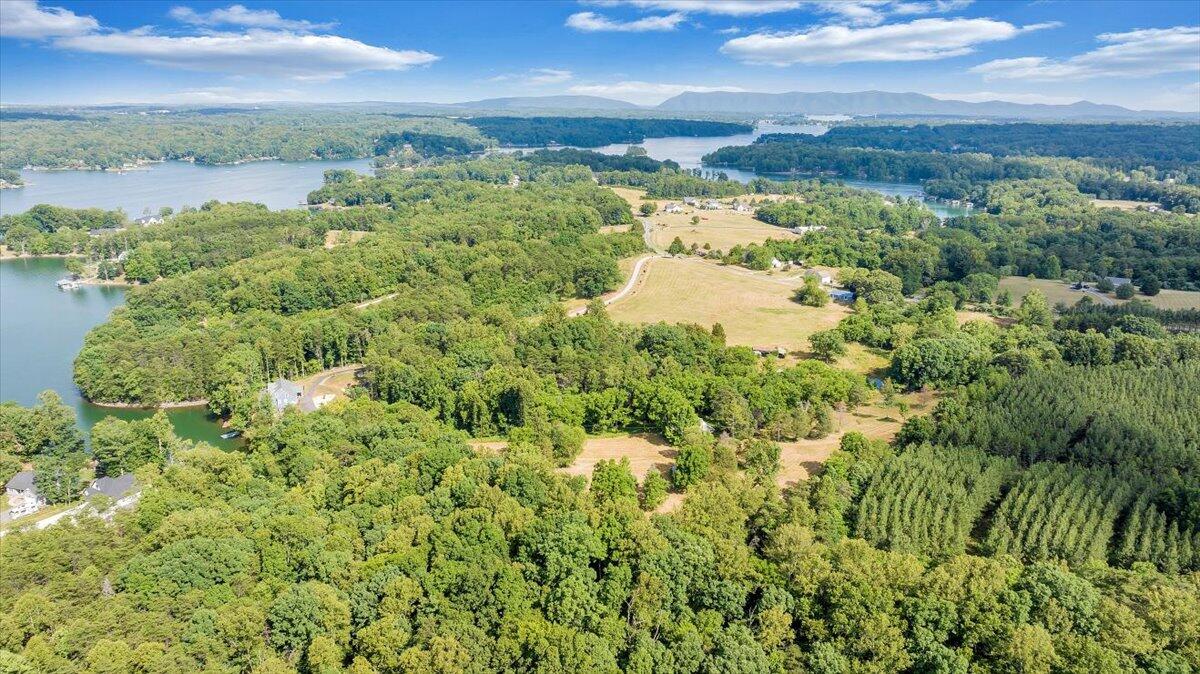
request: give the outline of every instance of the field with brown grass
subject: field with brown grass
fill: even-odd
[[[664,213],[662,208],[671,202],[683,204],[681,200],[643,198],[645,191],[616,187],[612,190],[629,202],[635,213],[640,205],[647,202],[654,203],[657,209],[650,219],[656,226],[651,239],[658,249],[666,249],[677,235],[687,247],[694,243],[701,246],[707,243],[714,249],[726,251],[736,245],[747,245],[751,243],[761,243],[768,239],[789,239],[798,236],[787,229],[773,226],[754,219],[752,212],[738,212],[731,209],[707,210],[684,206],[682,213]],[[791,199],[796,197],[776,195],[748,195],[739,199],[748,201]],[[700,222],[694,225],[690,222],[693,216],[700,217]],[[731,202],[733,198],[725,198],[718,201]]]
[[[1095,296],[1082,291],[1072,290],[1071,284],[1061,281],[1011,276],[1000,279],[1000,289],[1007,289],[1011,292],[1014,303],[1018,305],[1021,297],[1032,288],[1038,288],[1045,294],[1052,305],[1061,302],[1069,306],[1074,304],[1084,297],[1091,297],[1095,300]],[[1200,309],[1200,292],[1163,289],[1158,295],[1150,297],[1140,294],[1135,295],[1136,298],[1148,301],[1156,307],[1164,309]],[[1111,303],[1122,304],[1128,301],[1118,299],[1110,292],[1106,296]]]
[[[666,323],[695,323],[708,328],[718,321],[723,325],[729,344],[756,347],[783,347],[789,351],[808,352],[808,335],[833,327],[850,312],[849,308],[835,303],[819,308],[803,306],[790,299],[795,289],[803,284],[801,272],[778,273],[756,272],[733,266],[723,266],[696,258],[653,258],[648,263],[640,281],[631,294],[608,307],[609,314],[616,320],[635,324]]]
[[[344,245],[350,243],[354,243],[362,239],[369,232],[350,230],[330,230],[325,233],[324,246],[327,249],[331,249],[339,245]]]

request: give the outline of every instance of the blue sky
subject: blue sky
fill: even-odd
[[[0,0],[0,102],[80,104],[125,102],[248,103],[283,100],[324,102],[373,100],[451,102],[507,95],[593,94],[653,105],[683,90],[810,91],[914,91],[949,98],[1061,103],[1084,99],[1136,108],[1200,111],[1200,2],[999,2],[956,0],[849,0],[841,2],[794,0],[594,0],[582,2],[77,2],[65,0]]]

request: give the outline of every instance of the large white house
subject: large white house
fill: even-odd
[[[267,386],[266,392],[272,404],[277,412],[281,412],[288,407],[298,404],[303,394],[303,390],[301,386],[291,381],[284,378],[280,378]]]
[[[10,518],[15,518],[34,513],[46,504],[46,499],[37,492],[33,470],[25,470],[17,473],[7,482],[5,491],[8,501]]]

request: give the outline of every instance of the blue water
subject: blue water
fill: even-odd
[[[108,210],[121,208],[132,218],[147,212],[156,212],[165,205],[178,210],[185,205],[198,207],[208,200],[231,201],[250,201],[261,203],[274,210],[295,207],[305,201],[308,193],[321,186],[324,171],[330,169],[350,169],[369,174],[373,172],[371,159],[296,162],[264,161],[228,166],[210,166],[174,161],[123,172],[97,171],[21,171],[26,186],[21,188],[0,190],[0,214],[22,213],[34,205],[43,203],[78,208],[97,207]]]

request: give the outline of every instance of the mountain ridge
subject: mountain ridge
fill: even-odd
[[[756,92],[683,92],[659,104],[655,109],[673,112],[704,112],[825,115],[842,114],[863,116],[883,114],[896,115],[966,115],[1038,119],[1104,117],[1121,118],[1196,117],[1192,113],[1169,111],[1140,111],[1109,104],[1100,104],[1084,101],[1067,104],[1017,103],[999,100],[976,102],[937,98],[913,92],[860,91],[856,92],[825,92],[760,93]]]

